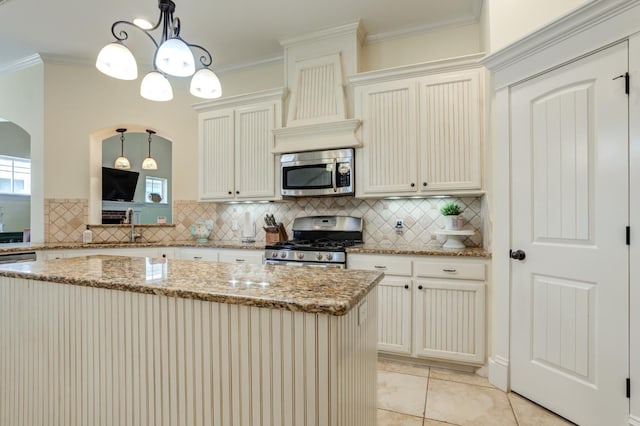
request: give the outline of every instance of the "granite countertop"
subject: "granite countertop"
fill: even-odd
[[[378,272],[335,269],[296,268],[271,265],[250,265],[138,257],[97,255],[51,260],[0,265],[0,276],[29,279],[67,284],[168,296],[242,305],[339,316],[348,313],[382,279],[383,274]]]
[[[124,242],[100,243],[20,243],[0,244],[0,254],[30,250],[80,249],[107,248],[165,247],[217,248],[226,249],[243,249],[264,250],[266,242],[258,241],[251,243],[243,243],[237,240],[211,240],[204,243],[200,243],[193,240],[185,240],[183,241],[145,242],[128,243]],[[382,254],[466,257],[490,258],[492,253],[482,248],[446,249],[435,246],[422,246],[365,244],[360,246],[349,247],[346,252],[351,253]]]
[[[351,253],[376,254],[411,255],[440,256],[491,258],[491,253],[483,248],[447,249],[441,247],[424,245],[420,247],[415,246],[399,245],[392,246],[388,245],[366,244],[359,246],[349,247],[346,252]]]

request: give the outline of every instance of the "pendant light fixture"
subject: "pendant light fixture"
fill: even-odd
[[[156,47],[152,58],[153,70],[146,74],[142,82],[140,92],[144,98],[155,101],[165,101],[173,99],[173,95],[170,83],[166,76],[184,77],[193,76],[190,87],[190,93],[197,97],[208,99],[218,98],[222,94],[220,81],[214,72],[209,68],[212,64],[212,57],[209,51],[200,45],[189,43],[180,37],[180,18],[174,17],[175,3],[171,0],[158,0],[158,6],[160,10],[160,17],[155,25],[140,19],[136,19],[132,22],[121,20],[112,24],[111,31],[116,40],[102,48],[97,57],[96,66],[100,71],[109,76],[125,80],[135,80],[138,76],[136,60],[130,50],[124,45],[129,36],[127,32],[123,30],[116,31],[116,27],[123,25],[129,25],[145,33],[151,40]],[[200,69],[196,72],[196,61],[193,53],[194,49],[201,52],[198,56]],[[151,33],[161,27],[162,31],[157,40]]]
[[[146,131],[148,134],[148,157],[144,159],[142,165],[142,169],[149,170],[157,170],[158,166],[156,160],[151,157],[151,149],[152,135],[156,133],[155,131],[148,129]]]
[[[124,145],[124,138],[125,140],[124,133],[128,130],[125,128],[119,128],[115,131],[121,134],[120,138],[121,144],[121,153],[119,157],[115,160],[114,164],[114,168],[119,169],[130,169],[130,163],[128,159],[124,155],[123,149]]]

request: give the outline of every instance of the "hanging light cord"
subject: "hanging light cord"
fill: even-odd
[[[148,134],[149,134],[148,139],[148,157],[151,158],[151,148],[150,150],[152,139],[152,134],[155,134],[156,132],[152,130],[147,130]]]

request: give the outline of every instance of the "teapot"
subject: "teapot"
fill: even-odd
[[[191,235],[195,237],[197,242],[207,242],[213,228],[213,224],[212,221],[197,221],[190,226]]]

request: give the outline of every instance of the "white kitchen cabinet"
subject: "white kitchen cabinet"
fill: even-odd
[[[274,138],[272,132],[281,122],[281,102],[282,90],[254,95],[245,95],[198,105],[199,115],[199,200],[204,201],[262,200],[280,199],[278,182],[279,174],[278,162],[279,157],[273,154]]]
[[[221,262],[233,263],[242,264],[254,264],[259,265],[264,263],[264,252],[261,250],[245,250],[247,249],[237,250],[223,249],[220,250],[218,260]]]
[[[416,191],[417,173],[417,104],[416,100],[417,84],[413,78],[399,81],[385,82],[356,88],[356,102],[355,113],[362,121],[362,135],[363,147],[356,151],[356,196],[369,196],[393,194],[410,194]]]
[[[466,60],[443,65],[439,68],[432,66],[398,68],[394,73],[389,71],[365,73],[351,80],[354,90],[354,105],[356,117],[362,120],[362,149],[356,151],[356,197],[370,197],[472,193],[481,191],[482,162],[483,102],[482,70],[474,63]]]
[[[485,356],[485,265],[481,263],[464,263],[460,261],[436,262],[422,260],[415,262],[414,301],[415,337],[415,356],[468,363],[483,363]]]
[[[387,256],[348,254],[348,269],[374,270],[384,272],[385,276],[378,286],[378,338],[377,345],[379,351],[407,355],[412,353],[412,271],[412,263],[411,259],[395,256]]]
[[[53,250],[45,250],[41,252],[43,254],[42,258],[46,260],[61,258],[65,258],[82,256],[101,255],[127,256],[140,257],[161,257],[163,253],[163,248],[155,247],[120,247],[122,248],[101,247],[97,244],[95,248],[77,249]]]
[[[478,365],[485,362],[485,295],[486,261],[480,259],[439,257],[435,258],[389,255],[379,255],[348,253],[348,269],[374,270],[384,272],[385,276],[379,286],[378,333],[378,350],[385,353],[440,361]]]

